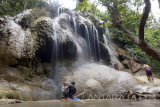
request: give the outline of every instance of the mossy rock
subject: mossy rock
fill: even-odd
[[[40,17],[36,20],[35,20],[33,24],[32,23],[31,31],[38,35],[38,37],[42,37],[43,39],[47,37],[51,37],[52,33],[53,35],[53,31],[52,24],[50,23],[52,20],[52,19],[48,17],[42,17],[44,16]]]
[[[25,11],[16,16],[16,18],[14,20],[19,24],[23,27],[21,28],[27,29],[25,28],[30,28],[32,23],[33,22],[37,19],[42,16],[48,16],[48,12],[44,9],[35,8],[35,9],[30,10],[32,11],[27,10],[25,10],[29,12],[25,14]]]

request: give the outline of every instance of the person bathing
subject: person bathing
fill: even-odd
[[[76,82],[72,81],[70,86],[68,86],[68,85],[65,81],[61,89],[61,98],[64,99],[69,99],[67,98],[72,99],[74,99],[74,96],[76,92],[75,83]]]
[[[67,99],[68,97],[68,90],[69,92],[68,87],[69,87],[67,83],[65,82],[64,82],[61,88],[61,98],[63,99]]]
[[[70,96],[67,96],[71,99],[73,99],[76,92],[75,83],[76,82],[72,81],[70,86],[68,88],[69,90],[68,95]]]

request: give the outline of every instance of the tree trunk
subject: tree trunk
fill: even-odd
[[[144,30],[146,23],[147,20],[151,9],[151,5],[150,0],[144,0],[145,4],[144,11],[143,12],[143,16],[141,18],[139,28],[139,38],[140,42],[143,42],[144,40]]]
[[[125,28],[124,28],[121,26],[120,26],[117,28],[124,32],[129,39],[131,39],[131,41],[140,47],[147,55],[152,56],[152,58],[154,58],[156,60],[160,61],[160,52],[157,51],[159,50],[156,50],[149,45],[144,41],[139,42],[139,39],[135,37],[137,36],[135,35],[131,32]]]
[[[158,0],[159,6],[160,9],[160,0]]]

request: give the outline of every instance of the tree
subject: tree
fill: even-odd
[[[82,12],[91,12],[92,10],[92,6],[89,1],[90,0],[79,0],[79,3],[77,7],[79,11],[80,10]]]
[[[117,0],[99,0],[104,4],[102,5],[106,6],[110,14],[110,18],[111,16],[113,26],[114,26],[120,30],[124,33],[125,33],[128,38],[135,44],[139,46],[145,53],[151,56],[156,60],[160,61],[160,52],[152,47],[145,41],[144,36],[145,38],[144,32],[145,34],[144,30],[146,25],[147,19],[148,19],[151,8],[151,5],[150,0],[144,0],[145,5],[142,16],[140,19],[139,27],[138,31],[138,35],[136,35],[131,31],[123,26],[123,23],[121,17],[122,17],[120,13],[119,12],[118,5],[119,3],[123,3],[126,1],[124,0],[125,1]]]
[[[13,16],[27,9],[35,8],[36,7],[40,7],[43,3],[44,5],[44,1],[42,0],[1,0],[0,3],[0,16],[8,15]]]

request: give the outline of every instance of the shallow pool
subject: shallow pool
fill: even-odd
[[[113,99],[111,100],[87,100],[80,102],[74,102],[58,101],[43,101],[29,102],[25,102],[18,104],[0,104],[0,107],[159,107],[160,105],[160,100],[143,100],[139,101],[125,100],[117,100]]]

